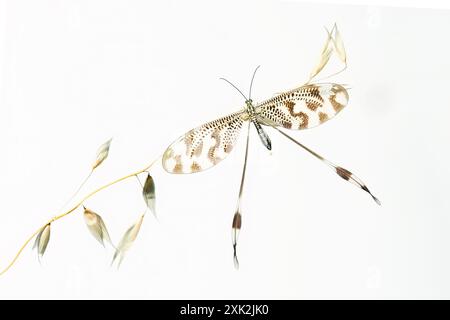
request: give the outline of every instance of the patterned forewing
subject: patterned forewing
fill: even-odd
[[[170,173],[195,173],[212,167],[224,159],[232,150],[236,141],[243,123],[242,116],[243,112],[238,112],[207,123],[189,131],[178,139],[168,147],[163,156],[162,162],[165,170]]]
[[[347,91],[342,85],[330,83],[322,84],[309,84],[276,96],[273,98],[260,103],[256,107],[256,112],[258,113],[262,123],[271,124],[277,126],[281,126],[288,129],[305,129],[314,127],[321,124],[335,116],[338,113],[347,105],[349,97]]]

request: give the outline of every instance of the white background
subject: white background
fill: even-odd
[[[232,154],[215,168],[198,174],[182,176],[165,174],[159,163],[152,172],[157,184],[157,207],[160,222],[147,215],[138,238],[119,271],[109,267],[112,249],[104,250],[87,231],[80,210],[52,225],[51,240],[41,265],[31,247],[26,248],[16,265],[0,279],[0,298],[298,298],[450,298],[450,244],[448,143],[450,110],[448,89],[450,12],[443,10],[302,4],[298,2],[122,1],[0,1],[0,267],[5,267],[26,238],[58,210],[88,171],[98,146],[110,137],[114,138],[110,154],[81,194],[146,165],[159,155],[177,136],[202,123],[242,108],[242,97],[218,77],[226,77],[246,92],[254,68],[260,64],[252,95],[257,101],[302,84],[316,62],[326,36],[323,27],[338,23],[348,51],[349,70],[332,80],[351,85],[349,106],[336,118],[315,129],[291,133],[314,150],[359,175],[384,204],[379,208],[367,194],[338,178],[330,169],[270,129],[274,149],[270,156],[252,131],[239,251],[241,270],[235,271],[232,264],[231,223],[236,203],[244,149],[244,134]],[[84,204],[102,215],[115,243],[145,208],[138,183],[132,179],[109,189]]]

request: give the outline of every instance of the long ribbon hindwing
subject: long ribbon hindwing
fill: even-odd
[[[170,173],[193,173],[205,170],[212,167],[224,159],[232,150],[239,135],[243,122],[243,116],[244,112],[240,111],[204,124],[187,132],[168,147],[163,156],[162,162],[165,170]]]
[[[319,125],[330,119],[340,112],[347,104],[349,97],[347,91],[342,85],[333,83],[324,83],[322,84],[308,84],[287,92],[276,96],[261,103],[256,106],[256,112],[259,116],[262,123],[274,126],[280,126],[289,129],[308,129]]]

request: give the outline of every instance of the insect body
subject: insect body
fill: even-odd
[[[253,123],[263,144],[268,150],[272,149],[271,141],[269,137],[262,127],[257,118],[257,114],[253,105],[251,99],[247,100],[246,101],[246,109],[247,115],[252,123]]]
[[[163,168],[170,173],[191,173],[205,170],[219,163],[232,151],[243,125],[244,121],[252,121],[264,145],[271,150],[271,141],[261,125],[291,129],[305,129],[314,127],[323,123],[337,114],[348,104],[348,93],[342,85],[330,83],[323,84],[308,84],[279,95],[253,106],[252,100],[247,100],[245,108],[240,111],[207,123],[189,131],[174,142],[165,152],[163,156]]]
[[[328,32],[328,38],[322,53],[319,63],[312,72],[308,83],[289,91],[277,95],[255,105],[251,99],[251,91],[254,75],[250,87],[249,99],[228,80],[224,79],[237,89],[245,99],[245,107],[239,111],[207,123],[191,130],[179,138],[168,147],[163,156],[162,163],[165,170],[170,173],[180,174],[199,172],[215,166],[225,158],[233,149],[244,123],[248,123],[246,150],[238,202],[232,225],[235,267],[238,267],[236,251],[237,238],[242,222],[241,210],[240,205],[246,170],[249,140],[250,123],[253,123],[263,144],[270,151],[272,147],[271,140],[262,126],[271,127],[284,136],[333,169],[338,176],[345,180],[354,184],[371,195],[375,202],[380,203],[363,182],[349,171],[329,161],[307,147],[280,129],[301,130],[315,127],[334,117],[347,106],[349,98],[348,92],[344,85],[333,83],[311,83],[311,79],[319,73],[327,63],[332,52],[336,51],[342,62],[346,63],[346,56],[341,37],[335,24],[331,32]]]

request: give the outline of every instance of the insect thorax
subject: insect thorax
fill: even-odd
[[[254,120],[256,117],[256,111],[254,107],[251,99],[250,99],[245,102],[246,104],[246,109],[245,109],[247,113],[248,117],[250,120]]]

